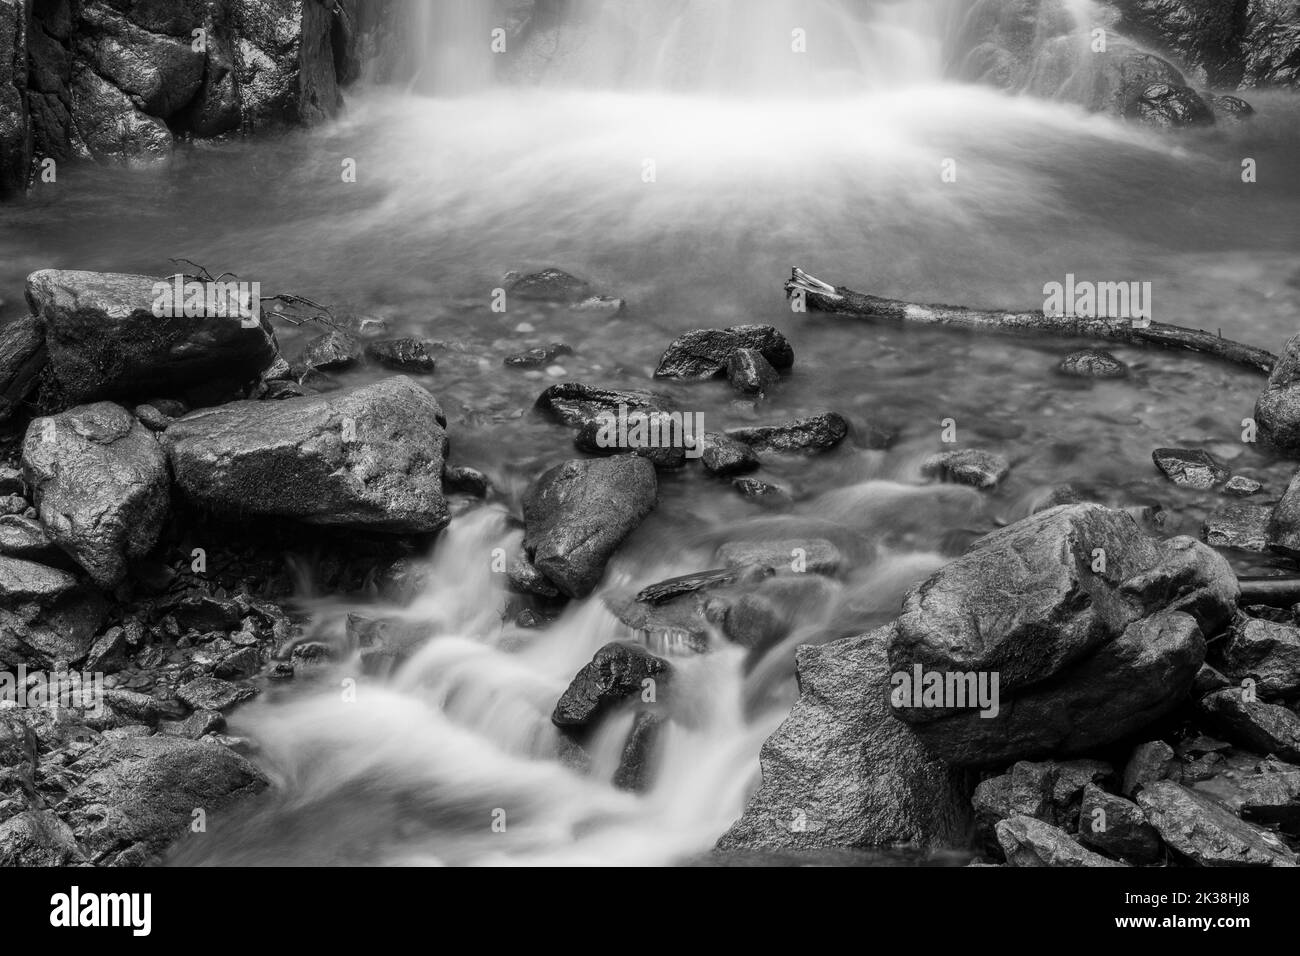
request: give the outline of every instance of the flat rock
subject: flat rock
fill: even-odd
[[[996,836],[1009,864],[1018,867],[1111,867],[1123,865],[1084,848],[1063,830],[1028,816],[1015,816],[996,824]]]
[[[1230,504],[1207,516],[1201,531],[1201,539],[1210,546],[1260,552],[1267,550],[1268,545],[1269,527],[1272,511],[1271,507],[1245,504]]]
[[[523,504],[525,527],[524,549],[535,566],[567,596],[577,598],[591,594],[603,574],[605,565],[624,540],[657,504],[657,485],[654,466],[647,460],[630,454],[607,459],[568,461],[542,474],[527,492]]]
[[[560,698],[552,715],[552,722],[563,729],[589,729],[606,714],[624,702],[641,697],[645,681],[652,680],[658,685],[670,680],[671,668],[668,662],[650,653],[639,645],[613,642],[599,649],[593,659],[580,670]],[[656,697],[660,696],[660,689],[656,687]]]
[[[163,443],[172,464],[177,485],[195,503],[218,512],[247,516],[277,516],[313,524],[401,534],[438,532],[451,519],[441,486],[447,443],[445,419],[436,399],[412,380],[401,376],[326,394],[273,402],[243,401],[192,413],[176,421],[164,434]]]
[[[806,573],[835,576],[844,562],[843,554],[831,541],[821,538],[792,538],[788,539],[747,540],[727,542],[717,548],[715,558],[723,565],[729,568],[756,566],[770,568],[778,573]]]
[[[1195,864],[1201,866],[1296,866],[1296,857],[1279,838],[1240,819],[1225,807],[1209,798],[1172,781],[1164,780],[1147,785],[1136,797],[1150,823],[1169,847]]]
[[[966,449],[938,453],[930,456],[922,462],[921,471],[924,476],[938,478],[983,489],[995,488],[1010,472],[1010,465],[1002,456],[975,449]]]
[[[831,450],[840,444],[848,434],[849,428],[848,423],[840,414],[830,412],[774,425],[730,429],[725,433],[728,437],[746,444],[754,449],[797,454],[815,454]]]
[[[107,401],[31,421],[23,446],[23,466],[28,485],[32,488],[41,523],[52,540],[85,570],[99,586],[111,589],[126,578],[129,562],[147,554],[157,542],[168,510],[170,483],[166,457],[156,439],[123,408]]]
[[[1230,476],[1229,470],[1209,453],[1198,449],[1159,448],[1152,452],[1153,462],[1163,475],[1176,485],[1195,490],[1209,490],[1226,482]]]
[[[1223,486],[1224,493],[1240,497],[1245,497],[1255,494],[1261,490],[1262,483],[1254,479],[1239,475],[1234,475]]]
[[[775,370],[789,369],[794,363],[793,351],[784,335],[771,326],[755,325],[742,325],[723,329],[696,329],[685,333],[674,340],[663,354],[654,373],[655,377],[683,380],[701,380],[719,377],[726,373],[729,360],[734,353],[743,350],[754,350]]]

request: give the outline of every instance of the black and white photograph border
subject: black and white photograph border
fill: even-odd
[[[1170,918],[1141,881],[1154,872],[1297,866],[1300,823],[1300,0],[0,0],[0,866],[16,869],[493,866],[878,869],[1106,868],[1132,892],[1096,904],[1102,918]],[[140,898],[117,907],[59,876],[49,925],[146,927]],[[1176,919],[1249,927],[1249,894],[1232,878],[1197,884]]]

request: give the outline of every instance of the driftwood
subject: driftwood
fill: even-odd
[[[901,323],[938,326],[1006,334],[1019,334],[1098,339],[1120,344],[1179,348],[1203,353],[1268,374],[1278,358],[1268,351],[1232,341],[1211,333],[1157,322],[1141,327],[1126,319],[1115,319],[1049,316],[1042,311],[1029,312],[986,311],[957,306],[916,304],[862,293],[843,287],[834,287],[796,267],[785,287],[788,298],[801,296],[808,309]]]
[[[1291,607],[1300,602],[1300,578],[1292,576],[1276,576],[1272,577],[1239,577],[1240,595],[1239,604],[1245,606],[1254,604],[1278,607]]]

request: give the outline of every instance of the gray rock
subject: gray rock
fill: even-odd
[[[21,471],[17,468],[6,466],[0,466],[0,495],[25,495],[25,485]]]
[[[210,676],[203,676],[190,681],[178,688],[177,695],[185,704],[196,710],[224,711],[255,696],[256,690],[248,685],[235,684],[222,679]]]
[[[1164,476],[1178,486],[1198,490],[1208,490],[1226,482],[1230,476],[1228,469],[1207,452],[1197,449],[1158,448],[1152,454],[1154,463]]]
[[[620,406],[628,410],[673,411],[673,404],[669,399],[648,391],[612,389],[578,383],[560,383],[545,390],[536,401],[535,406],[542,414],[565,425],[580,426],[604,412],[618,413]]]
[[[755,449],[798,454],[813,454],[828,451],[839,445],[848,434],[848,422],[837,413],[830,412],[775,425],[730,429],[725,433],[728,437],[746,444]]]
[[[1130,108],[1130,116],[1146,125],[1166,129],[1214,125],[1214,113],[1199,93],[1187,86],[1156,82],[1143,88]]]
[[[729,477],[756,470],[761,465],[757,454],[748,444],[718,433],[706,433],[704,437],[704,448],[701,458],[704,467],[713,474],[724,477]]]
[[[492,487],[491,481],[486,474],[474,468],[466,466],[445,467],[443,481],[445,490],[467,494],[480,498],[486,498]]]
[[[1257,399],[1254,416],[1262,436],[1279,451],[1294,456],[1300,456],[1300,332],[1286,342],[1264,389]]]
[[[47,666],[61,660],[73,664],[83,660],[94,642],[94,638],[108,611],[107,603],[97,590],[81,584],[68,572],[21,559],[0,556],[0,665],[10,667],[23,663]]]
[[[55,564],[66,557],[52,540],[39,521],[19,515],[0,516],[0,554],[48,564]]]
[[[1274,509],[1268,525],[1268,545],[1270,549],[1292,557],[1300,556],[1300,470],[1289,483],[1281,499]]]
[[[559,269],[549,268],[520,277],[508,276],[507,292],[510,297],[531,301],[546,302],[583,310],[619,312],[624,308],[624,301],[618,298],[597,294],[589,283]]]
[[[717,549],[715,556],[717,561],[728,568],[755,566],[770,568],[778,573],[806,573],[833,576],[837,574],[844,562],[844,556],[833,543],[823,538],[792,538],[788,539],[763,539],[726,542]]]
[[[40,374],[47,361],[43,328],[36,317],[21,317],[0,328],[0,422],[6,421],[20,408],[37,387]]]
[[[205,68],[205,53],[194,49],[188,37],[166,36],[141,28],[119,13],[100,5],[88,4],[81,9],[74,42],[75,53],[98,75],[126,94],[148,115],[165,119],[177,113],[191,102],[202,84]]]
[[[635,454],[648,460],[658,468],[679,468],[686,464],[688,449],[693,452],[697,441],[703,441],[703,436],[693,434],[680,414],[640,410],[628,411],[621,421],[616,417],[603,414],[587,421],[581,426],[575,439],[575,447],[586,453],[600,455]]]
[[[648,791],[654,783],[655,770],[654,761],[656,748],[663,729],[664,719],[661,715],[642,710],[636,717],[625,741],[619,764],[612,779],[613,785],[619,789],[640,793]]]
[[[141,865],[154,859],[190,827],[195,809],[202,809],[209,817],[267,787],[267,779],[251,763],[223,745],[168,736],[154,736],[108,741],[83,756],[72,767],[82,779],[58,807],[92,861],[98,865]]]
[[[437,532],[451,520],[441,485],[447,442],[444,416],[435,398],[409,378],[400,376],[327,394],[273,402],[240,402],[192,413],[176,421],[162,437],[180,489],[195,503],[221,513],[292,518],[312,524],[401,534]]]
[[[941,764],[893,714],[889,705],[889,668],[885,650],[890,628],[883,628],[865,635],[796,650],[800,697],[789,716],[763,746],[760,755],[762,782],[739,821],[718,841],[719,850],[808,849],[831,847],[866,847],[909,842],[921,847],[965,846],[970,836],[971,814],[963,774]]]
[[[27,301],[44,322],[52,383],[42,392],[42,400],[62,408],[102,399],[182,390],[217,380],[238,384],[253,380],[276,359],[277,349],[270,327],[243,328],[238,316],[160,317],[154,313],[157,279],[143,276],[47,270],[34,273],[27,280]]]
[[[1002,456],[975,449],[965,449],[938,453],[930,456],[922,462],[921,473],[928,477],[935,477],[984,489],[994,488],[1010,474],[1010,465]]]
[[[608,459],[569,461],[548,470],[530,487],[523,504],[525,527],[524,548],[533,564],[565,594],[576,599],[590,594],[602,576],[606,563],[625,539],[657,504],[657,484],[653,465],[641,457],[626,455]]]
[[[1240,497],[1247,497],[1260,491],[1262,487],[1261,482],[1241,475],[1234,475],[1223,486],[1224,493]]]
[[[125,93],[103,78],[88,64],[78,61],[73,68],[70,88],[72,127],[81,147],[97,162],[142,165],[156,164],[168,158],[172,149],[172,134],[164,121],[146,113]],[[82,395],[71,401],[73,405],[100,396]]]
[[[1201,794],[1172,781],[1164,780],[1147,785],[1136,797],[1150,823],[1169,847],[1198,866],[1296,866],[1296,857],[1279,838],[1240,819],[1222,805]]]
[[[179,721],[160,721],[159,729],[161,733],[193,740],[197,740],[210,733],[219,733],[226,728],[226,720],[220,712],[208,710],[196,710],[184,719]]]
[[[1209,546],[1261,552],[1267,550],[1269,526],[1272,511],[1270,507],[1244,504],[1230,504],[1207,516],[1201,531],[1201,539]]]
[[[1267,698],[1288,696],[1300,690],[1300,628],[1244,616],[1239,616],[1233,623],[1224,657],[1225,673],[1239,683],[1244,677],[1256,680],[1258,693]]]
[[[372,341],[366,345],[365,356],[370,360],[390,369],[408,373],[425,375],[432,374],[436,369],[436,361],[425,342],[410,337]]]
[[[1086,849],[1059,828],[1027,816],[1015,816],[996,824],[996,836],[1009,864],[1018,867],[1111,867],[1124,865]]]
[[[779,380],[779,374],[758,349],[740,349],[731,353],[727,359],[726,372],[728,380],[733,389],[743,394],[752,395],[762,395]]]
[[[724,635],[731,641],[754,651],[764,651],[788,637],[801,624],[816,619],[835,603],[838,596],[838,587],[820,576],[789,575],[770,580],[753,592],[741,595],[727,609],[723,624]]]
[[[1154,863],[1159,859],[1161,843],[1157,832],[1149,825],[1143,812],[1136,804],[1107,792],[1090,783],[1083,791],[1079,817],[1079,842],[1111,856],[1138,865]]]
[[[1257,772],[1240,779],[1241,799],[1237,807],[1243,819],[1269,827],[1278,826],[1293,836],[1300,835],[1300,768],[1271,758],[1258,763]]]
[[[672,670],[668,662],[651,654],[639,645],[611,642],[598,650],[592,660],[581,669],[559,699],[552,715],[555,726],[571,730],[589,729],[608,713],[626,701],[640,698],[647,680],[655,681],[655,698],[662,696],[662,685],[671,679]]]
[[[346,369],[356,365],[360,360],[363,354],[361,346],[355,337],[348,333],[336,329],[314,338],[307,342],[298,361],[303,367],[328,371],[334,371]]]
[[[1141,744],[1135,747],[1125,767],[1123,775],[1123,793],[1131,798],[1139,789],[1150,783],[1176,775],[1177,771],[1174,751],[1165,741],[1156,740]]]
[[[779,486],[750,477],[733,478],[732,485],[743,497],[765,504],[774,505],[790,504],[793,500],[793,496],[785,489]]]
[[[1127,365],[1108,352],[1098,349],[1087,349],[1068,354],[1058,366],[1058,371],[1062,374],[1073,377],[1100,379],[1115,379],[1128,377],[1129,371]]]
[[[23,444],[23,465],[27,482],[32,489],[42,524],[52,540],[85,570],[100,587],[111,588],[125,580],[129,562],[147,554],[157,542],[169,507],[169,479],[166,457],[153,435],[120,406],[106,402],[76,408],[53,417],[33,419]]]
[[[110,675],[123,668],[130,649],[127,643],[125,630],[120,627],[112,627],[95,641],[86,657],[85,669],[91,673],[100,672]]]
[[[0,867],[54,867],[78,865],[85,862],[72,830],[53,812],[48,810],[27,810],[0,823]]]
[[[552,343],[547,346],[527,350],[523,352],[510,355],[503,360],[503,364],[510,368],[530,369],[543,368],[552,364],[561,356],[573,354],[573,350],[568,346],[562,343]]]
[[[773,327],[760,325],[742,325],[723,329],[697,329],[685,333],[672,342],[662,356],[654,374],[656,378],[665,378],[681,380],[700,380],[718,377],[726,373],[731,355],[742,350],[752,350],[758,352],[774,370],[790,369],[794,360],[793,351],[783,334]]]
[[[1257,700],[1246,700],[1241,688],[1228,688],[1210,693],[1201,699],[1199,706],[1210,722],[1220,733],[1240,746],[1260,754],[1271,754],[1290,762],[1300,762],[1300,717],[1286,707]]]
[[[28,102],[29,56],[28,30],[31,19],[30,3],[25,0],[3,0],[0,4],[0,200],[26,190],[32,156],[33,144]]]
[[[512,589],[519,593],[536,595],[548,599],[559,597],[560,592],[544,575],[525,558],[521,557],[511,562],[507,569],[508,579]]]

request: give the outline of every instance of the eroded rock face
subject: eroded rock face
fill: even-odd
[[[170,505],[170,480],[166,457],[153,434],[122,407],[107,401],[76,408],[52,417],[33,419],[23,445],[24,475],[33,492],[41,523],[51,539],[86,571],[100,587],[111,588],[125,580],[129,562],[145,556],[156,544]]]
[[[85,658],[108,611],[107,603],[93,587],[81,585],[71,573],[31,561],[0,556],[0,669],[11,670],[19,665],[48,666],[60,660],[75,664]]]
[[[787,719],[765,743],[760,754],[763,781],[739,821],[719,840],[718,849],[806,849],[822,847],[865,847],[911,841],[922,846],[963,846],[970,839],[971,813],[964,775],[938,761],[903,723],[895,719],[889,704],[889,667],[886,649],[892,634],[892,626],[862,636],[798,649],[795,656],[801,696]]]
[[[162,437],[179,489],[196,504],[225,514],[280,516],[313,524],[401,534],[437,532],[451,520],[441,486],[446,449],[445,418],[434,396],[410,379],[400,376],[327,394],[270,402],[238,402],[189,414],[170,425]]]
[[[25,189],[32,154],[32,137],[29,122],[27,100],[27,45],[29,0],[0,0],[0,199]],[[0,396],[4,384],[0,378]],[[4,351],[0,347],[0,363]]]

